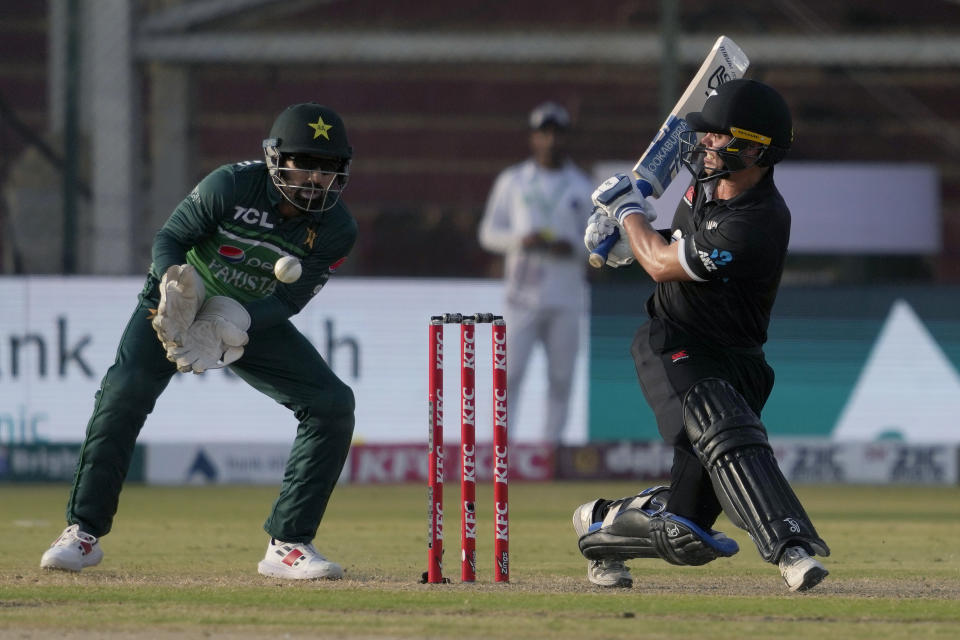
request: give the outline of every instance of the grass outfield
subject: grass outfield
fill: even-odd
[[[789,594],[774,566],[763,563],[746,535],[722,519],[718,526],[742,545],[739,555],[700,567],[676,567],[657,560],[633,560],[634,589],[605,591],[589,585],[569,519],[574,507],[597,496],[618,497],[638,490],[631,484],[514,484],[511,488],[511,584],[493,584],[490,487],[479,488],[478,584],[421,585],[417,581],[426,564],[426,495],[422,486],[348,486],[337,489],[316,542],[322,552],[345,565],[347,579],[337,582],[292,583],[260,577],[255,571],[268,539],[260,528],[275,495],[274,487],[128,487],[123,493],[114,532],[103,539],[104,563],[81,574],[40,571],[39,556],[62,529],[66,486],[0,485],[0,638],[174,638],[550,638],[764,638],[960,638],[960,488],[799,487],[799,494],[834,554],[825,561],[832,575],[808,594]],[[447,485],[447,575],[458,579],[459,514],[456,509],[458,486]]]

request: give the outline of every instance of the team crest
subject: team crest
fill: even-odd
[[[307,228],[307,235],[304,241],[304,245],[310,249],[314,249],[314,243],[317,237],[316,230],[312,227]]]
[[[327,140],[330,140],[328,132],[332,127],[332,125],[328,125],[323,121],[322,116],[318,116],[318,121],[315,123],[308,123],[308,126],[314,129],[314,133],[313,140],[321,136]]]

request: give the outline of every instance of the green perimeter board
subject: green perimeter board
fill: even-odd
[[[960,366],[960,287],[909,286],[847,287],[782,287],[775,303],[765,352],[776,373],[776,385],[761,416],[773,436],[829,436],[847,401],[894,302],[901,298],[910,305],[954,367]],[[632,284],[595,283],[591,290],[591,316],[589,378],[589,440],[594,441],[659,439],[654,417],[643,398],[628,348],[638,327],[648,319],[643,304],[654,289],[651,281]]]

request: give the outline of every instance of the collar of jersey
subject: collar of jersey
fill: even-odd
[[[774,167],[770,167],[766,173],[756,185],[744,192],[722,203],[725,208],[732,210],[741,210],[754,208],[759,204],[764,202],[767,198],[770,191],[774,188],[773,183],[773,175]]]

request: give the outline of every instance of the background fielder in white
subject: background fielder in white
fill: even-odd
[[[585,276],[586,253],[581,240],[583,226],[592,209],[590,197],[594,187],[592,180],[566,156],[565,141],[570,125],[570,114],[559,104],[547,102],[536,107],[529,116],[531,158],[502,170],[493,185],[479,229],[479,241],[486,250],[505,255],[506,301],[505,316],[507,320],[510,420],[515,424],[518,393],[534,348],[539,343],[543,346],[547,360],[548,396],[545,400],[544,441],[559,442],[567,421],[570,395],[579,340],[580,321],[584,312],[587,292]]]

